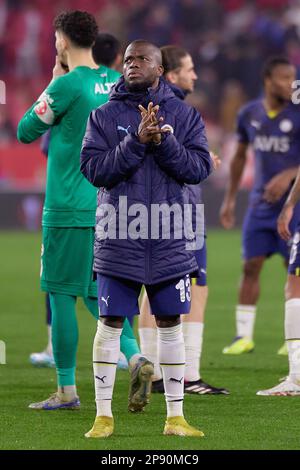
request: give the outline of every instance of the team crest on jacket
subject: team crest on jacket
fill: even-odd
[[[169,124],[165,124],[160,128],[164,131],[167,131],[173,134],[174,134],[174,130],[172,126]]]

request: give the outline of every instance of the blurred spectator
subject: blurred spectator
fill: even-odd
[[[286,54],[297,67],[300,77],[300,0],[202,0],[169,0],[165,2],[157,0],[63,0],[0,0],[0,79],[7,83],[7,105],[0,118],[0,142],[15,140],[15,131],[18,120],[28,106],[50,80],[55,57],[53,22],[55,15],[63,10],[74,9],[88,10],[96,15],[101,31],[106,31],[116,36],[124,47],[132,40],[142,38],[155,43],[159,46],[172,43],[180,44],[191,52],[199,78],[195,92],[189,99],[191,103],[200,109],[210,128],[215,130],[210,136],[221,135],[223,149],[231,146],[236,111],[243,102],[256,97],[261,91],[261,66],[269,55]]]
[[[0,146],[7,143],[13,139],[15,138],[15,131],[13,126],[7,115],[5,105],[0,105]]]

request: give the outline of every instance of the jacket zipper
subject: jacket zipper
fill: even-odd
[[[146,157],[146,185],[147,197],[148,219],[148,237],[146,241],[147,245],[146,246],[146,271],[145,273],[146,283],[150,283],[151,275],[151,265],[150,267],[151,259],[151,167],[150,169],[151,162],[148,154]]]

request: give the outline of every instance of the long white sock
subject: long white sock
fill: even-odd
[[[150,361],[154,364],[154,373],[153,380],[161,380],[162,376],[161,370],[159,365],[158,356],[157,332],[157,328],[152,328],[146,327],[148,328],[139,328],[140,347],[141,349],[142,355],[146,357]]]
[[[287,342],[289,361],[289,375],[292,381],[300,385],[300,298],[289,299],[285,304],[285,337]]]
[[[236,310],[236,320],[237,336],[242,337],[246,337],[252,340],[253,338],[253,334],[255,322],[256,314],[256,305],[237,305]]]
[[[200,379],[200,364],[202,348],[203,336],[204,324],[201,322],[183,322],[182,327],[184,339],[186,363],[185,368],[185,374],[184,376],[186,381],[195,381]]]
[[[112,417],[111,405],[117,365],[120,349],[120,337],[122,332],[122,328],[113,328],[105,325],[99,320],[93,346],[93,361],[94,377],[96,401],[97,412],[97,416],[107,416]]]
[[[46,352],[50,355],[53,355],[52,342],[52,329],[51,325],[49,325],[47,326],[48,334],[48,343],[46,348]]]
[[[158,355],[160,364],[162,371],[167,407],[167,417],[179,416],[183,416],[184,381],[185,357],[184,342],[181,323],[173,327],[167,328],[157,328],[158,332]]]

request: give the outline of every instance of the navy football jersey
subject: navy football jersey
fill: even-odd
[[[296,167],[300,165],[300,107],[291,103],[287,104],[285,108],[273,118],[269,117],[264,106],[263,101],[261,99],[250,102],[239,111],[237,126],[238,141],[252,145],[255,157],[255,168],[254,185],[250,197],[250,204],[258,209],[280,211],[286,199],[288,192],[275,204],[268,203],[262,198],[265,186],[274,176],[283,171],[292,167]]]

